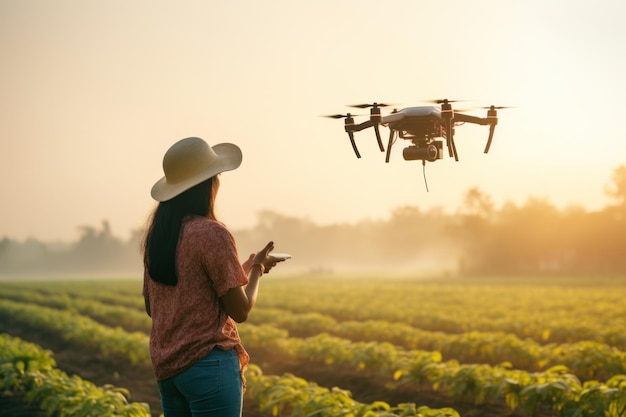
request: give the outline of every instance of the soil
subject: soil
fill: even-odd
[[[267,352],[249,350],[253,363],[259,364],[266,375],[279,375],[290,373],[329,388],[336,386],[351,391],[353,399],[368,404],[378,400],[383,400],[391,405],[409,402],[426,405],[432,408],[453,407],[464,417],[516,417],[523,416],[522,412],[513,412],[504,404],[493,404],[477,406],[467,401],[455,401],[451,404],[451,399],[429,390],[417,393],[414,388],[399,388],[389,391],[385,386],[386,381],[376,378],[368,378],[358,374],[351,370],[286,361]],[[161,413],[160,398],[151,367],[130,364],[126,357],[102,357],[97,353],[78,347],[54,334],[11,323],[0,322],[0,333],[6,333],[39,345],[53,352],[58,368],[70,375],[77,374],[82,378],[98,385],[110,384],[128,389],[131,394],[131,401],[149,403],[153,417],[158,417]],[[47,417],[46,413],[40,410],[35,406],[27,404],[20,393],[6,394],[0,393],[0,417]],[[261,413],[258,409],[258,405],[251,398],[245,397],[243,416],[248,417],[266,417],[270,415]]]

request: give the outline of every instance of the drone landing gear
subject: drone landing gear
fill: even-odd
[[[353,132],[348,132],[348,133],[352,147],[357,157],[357,158],[361,158],[361,156],[356,145]]]
[[[379,129],[378,124],[374,124],[373,126],[375,131],[375,133],[379,147],[380,151],[383,152],[385,151],[382,141]]]
[[[385,162],[388,163],[390,159],[390,155],[392,146],[394,141],[395,133],[396,132],[394,129],[390,129],[390,131],[387,149]]]
[[[451,137],[448,144],[449,149],[449,153],[452,158],[452,155],[457,163],[459,160],[458,155],[453,137]]]
[[[489,151],[494,134],[495,129],[497,121],[497,111],[495,106],[491,106],[488,111],[487,119],[491,120],[492,122],[489,127],[489,134],[487,143],[485,148],[484,153],[488,153],[488,151]],[[504,108],[502,107],[497,107],[500,108]]]

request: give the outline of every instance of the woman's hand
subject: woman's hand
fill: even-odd
[[[222,297],[224,309],[229,316],[239,323],[246,321],[249,313],[256,302],[260,278],[264,272],[269,272],[277,263],[285,260],[273,257],[269,254],[274,248],[274,243],[270,240],[263,249],[255,254],[251,254],[242,266],[249,275],[249,283],[243,286],[232,288]],[[260,271],[258,274],[252,272],[253,265],[260,265]]]
[[[267,273],[279,262],[285,261],[282,259],[278,259],[272,256],[271,256],[270,252],[274,249],[274,241],[269,241],[264,248],[255,255],[253,260],[253,264],[259,264],[263,265],[264,272]]]

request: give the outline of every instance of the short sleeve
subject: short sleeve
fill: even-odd
[[[207,241],[198,246],[203,250],[200,255],[203,266],[215,290],[218,297],[224,296],[230,289],[248,284],[248,279],[240,263],[236,244],[233,236],[226,228],[226,227],[215,221],[210,221],[210,225],[208,233],[202,233],[201,239]]]

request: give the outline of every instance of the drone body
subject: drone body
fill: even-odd
[[[422,106],[403,108],[382,117],[381,107],[387,107],[387,104],[379,103],[355,105],[351,107],[364,108],[370,108],[370,119],[357,125],[352,114],[327,116],[333,118],[345,118],[345,129],[350,139],[354,151],[357,157],[361,157],[355,143],[354,133],[370,127],[374,128],[380,151],[385,151],[380,134],[379,125],[387,126],[390,131],[386,154],[386,162],[389,162],[391,149],[397,135],[401,139],[409,140],[411,144],[403,150],[403,156],[405,160],[417,160],[434,162],[439,159],[443,159],[443,149],[444,139],[450,157],[454,157],[458,162],[458,156],[454,140],[454,127],[459,124],[470,123],[489,126],[489,134],[484,153],[489,151],[497,121],[497,110],[505,107],[489,106],[487,116],[483,118],[456,112],[452,109],[451,100],[444,99],[434,101],[441,106]]]

